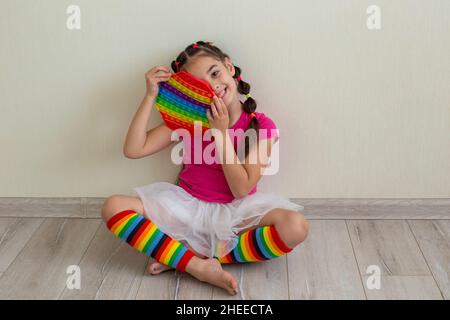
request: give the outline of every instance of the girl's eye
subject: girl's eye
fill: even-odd
[[[214,76],[216,76],[214,75],[220,71],[216,71],[211,74]]]

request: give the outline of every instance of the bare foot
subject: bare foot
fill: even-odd
[[[213,258],[205,259],[195,257],[191,259],[186,267],[186,271],[199,280],[222,288],[226,290],[229,294],[234,295],[238,293],[238,286],[237,282],[232,275],[228,272],[223,270],[221,265],[219,261]]]
[[[156,275],[161,273],[165,271],[172,270],[173,268],[169,266],[162,264],[156,261],[149,264],[147,268],[147,272],[153,275]]]

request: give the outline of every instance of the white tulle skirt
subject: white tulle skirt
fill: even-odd
[[[236,246],[239,232],[257,225],[267,212],[276,208],[283,208],[300,212],[304,207],[292,202],[288,198],[272,193],[265,193],[257,191],[253,194],[240,199],[236,199],[229,203],[219,203],[203,201],[191,195],[180,186],[166,182],[158,182],[134,188],[143,203],[145,216],[158,226],[161,231],[206,257],[220,257],[226,255]]]

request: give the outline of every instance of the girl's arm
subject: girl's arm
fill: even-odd
[[[216,149],[218,153],[219,159],[221,159],[223,171],[228,184],[232,193],[235,198],[241,198],[246,196],[257,183],[260,179],[264,170],[268,163],[271,153],[271,149],[274,139],[264,139],[259,141],[249,152],[243,163],[241,163],[235,151],[230,137],[227,132],[222,131],[219,133],[215,134]]]
[[[147,125],[155,99],[151,97],[146,96],[143,100],[132,121],[129,128],[124,145],[123,152],[127,158],[138,159],[159,152],[176,141],[171,141],[172,130],[164,124],[162,124],[147,131],[146,130]]]
[[[228,133],[229,117],[228,111],[222,99],[214,96],[211,106],[211,110],[207,110],[207,117],[211,126],[217,154],[219,157],[225,177],[232,193],[235,198],[241,198],[247,195],[260,179],[264,170],[267,166],[271,151],[271,147],[275,138],[258,140],[250,148],[249,153],[242,164],[240,161],[234,149],[232,141]]]
[[[147,124],[149,120],[150,114],[159,91],[159,87],[158,83],[169,79],[172,74],[168,68],[161,66],[150,69],[145,75],[147,90],[143,100],[132,120],[124,143],[123,152],[126,157],[134,159],[141,158],[155,153],[170,145],[173,141],[171,141],[171,136],[172,130],[163,124],[160,125],[148,131],[146,131]]]

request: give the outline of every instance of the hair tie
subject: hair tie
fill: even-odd
[[[253,111],[251,114],[251,118],[257,117],[256,116],[254,112]]]
[[[178,67],[180,63],[179,61],[176,61],[176,66]]]
[[[198,46],[197,41],[193,46],[193,48],[198,48]]]
[[[245,95],[247,98],[247,99],[251,97],[251,94],[249,93]]]
[[[241,76],[239,75],[237,78],[237,80],[238,82],[242,80]]]

